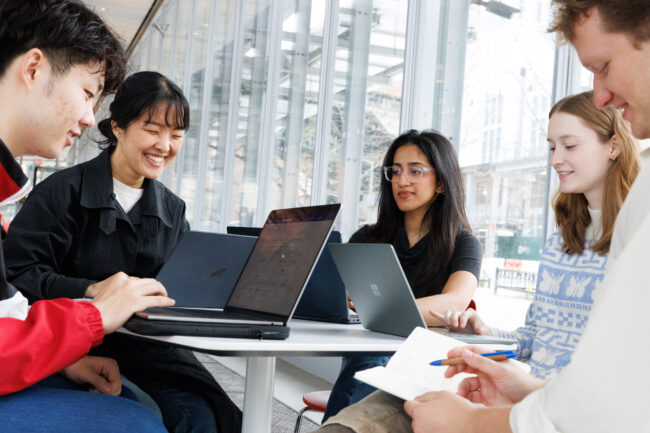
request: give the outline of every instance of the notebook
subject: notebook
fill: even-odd
[[[154,308],[138,313],[138,317],[151,321],[164,321],[167,326],[170,321],[200,323],[209,323],[210,335],[219,335],[218,331],[223,330],[223,336],[247,337],[256,338],[262,335],[265,327],[287,327],[287,322],[291,317],[325,244],[341,204],[275,210],[270,213],[224,308],[217,308],[213,305],[206,305],[201,308],[180,308],[176,307]],[[246,335],[242,335],[241,328],[246,329]]]
[[[362,324],[368,330],[406,337],[417,327],[427,328],[426,323],[421,315],[412,291],[394,250],[391,244],[332,244],[328,247],[343,281],[347,291],[354,304]],[[463,342],[477,344],[514,344],[515,340],[507,338],[460,333],[451,333],[446,329],[442,329],[446,336],[455,338]],[[438,328],[430,328],[435,332]]]
[[[348,308],[347,296],[343,282],[337,270],[328,248],[325,248],[320,257],[303,295],[300,300],[293,317],[300,319],[321,321],[334,323],[353,324],[359,323],[358,315]],[[235,235],[258,236],[262,229],[254,227],[243,227],[227,226],[227,233]],[[341,243],[341,234],[337,231],[332,231],[326,244]]]

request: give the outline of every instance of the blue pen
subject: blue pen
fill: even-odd
[[[502,351],[498,352],[485,353],[480,356],[488,357],[492,359],[497,361],[504,360],[516,357],[515,352],[511,351]],[[452,358],[433,361],[428,365],[434,366],[455,365],[462,365],[466,363],[461,357]]]

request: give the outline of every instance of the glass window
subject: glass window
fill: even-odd
[[[205,176],[201,227],[210,230],[225,229],[226,225],[252,225],[257,207],[258,180],[260,130],[262,107],[266,93],[269,51],[268,43],[271,14],[270,2],[265,0],[242,3],[240,12],[243,23],[239,29],[242,33],[238,35],[236,29],[238,1],[217,2],[217,18],[212,71],[212,92],[209,113],[207,143],[206,171]]]
[[[262,150],[260,145],[273,146],[273,140],[267,140],[262,138],[262,110],[268,96],[269,86],[273,83],[268,83],[269,61],[271,54],[271,37],[273,14],[273,2],[268,0],[245,1],[244,14],[243,43],[240,47],[241,59],[240,79],[238,100],[239,104],[236,112],[236,135],[234,139],[234,151],[232,169],[231,199],[229,203],[230,211],[226,224],[252,226],[257,213],[258,195],[261,180],[259,179]],[[218,213],[212,211],[212,216]]]
[[[173,26],[176,6],[177,2],[164,2],[156,18],[151,24],[151,28],[159,33],[158,44],[155,48],[159,52],[158,62],[154,70],[159,72],[166,76],[170,75],[172,48],[174,33],[174,28]]]
[[[189,59],[188,47],[192,36],[192,9],[189,7],[181,7],[182,2],[178,1],[169,2],[169,12],[174,18],[169,20],[170,26],[167,30],[166,35],[170,36],[169,47],[170,51],[169,60],[169,69],[166,75],[174,82],[183,89],[184,93],[188,94],[189,83],[192,77],[185,77],[186,64]],[[168,185],[173,191],[178,191],[182,178],[181,174],[183,154],[183,149],[181,152],[170,166],[164,171],[162,181]],[[191,123],[195,123],[197,119],[191,118]]]
[[[148,38],[149,50],[147,60],[147,70],[159,70],[161,58],[161,48],[163,36],[160,30],[153,26],[148,29],[147,34]]]
[[[401,106],[406,23],[408,4],[406,0],[349,1],[340,1],[335,55],[330,134],[327,144],[329,157],[326,163],[327,181],[322,187],[326,192],[326,203],[341,202],[342,206],[340,221],[341,229],[346,237],[352,234],[358,226],[375,221],[378,192],[383,157],[392,140],[398,135]]]
[[[281,58],[279,79],[278,84],[279,88],[274,133],[274,150],[271,174],[270,207],[278,208],[309,205],[311,201],[313,183],[316,131],[318,116],[320,77],[323,54],[323,28],[325,16],[326,0],[307,1],[303,0],[284,2],[288,12],[282,23]]]
[[[139,69],[157,69],[167,74],[182,87],[190,103],[192,120],[182,152],[164,174],[163,181],[186,201],[188,218],[196,229],[223,230],[227,224],[253,225],[261,222],[269,208],[306,205],[327,202],[342,202],[346,213],[339,223],[349,236],[358,226],[375,220],[381,160],[388,145],[399,131],[408,0],[346,0],[333,4],[325,0],[284,0],[281,10],[275,10],[280,3],[264,0],[246,2],[206,0],[177,1],[166,2],[139,45],[131,63]],[[324,53],[326,33],[334,49]],[[323,88],[322,78],[329,73],[328,88]],[[328,126],[320,125],[324,117]]]
[[[467,191],[466,209],[473,229],[483,245],[485,255],[481,279],[493,284],[497,269],[513,267],[521,271],[537,272],[539,256],[544,243],[547,195],[547,169],[548,147],[546,136],[548,112],[551,107],[555,48],[553,38],[546,30],[549,20],[550,5],[548,0],[532,0],[519,3],[513,14],[504,14],[487,6],[471,5],[469,11],[459,150],[459,157]],[[518,286],[534,290],[534,281],[527,281]]]
[[[175,191],[185,200],[187,206],[187,218],[198,230],[200,226],[194,217],[195,202],[198,188],[197,181],[199,159],[198,155],[201,123],[202,104],[204,93],[204,75],[206,58],[205,54],[209,20],[211,9],[209,0],[197,0],[193,2],[195,7],[190,21],[191,39],[188,47],[190,58],[188,63],[190,68],[186,73],[187,79],[183,90],[189,102],[191,123],[189,129],[185,135],[181,158],[176,162],[181,164],[181,175],[180,190]]]

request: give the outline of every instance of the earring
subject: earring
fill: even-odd
[[[617,157],[616,159],[616,156],[612,155],[608,158],[611,159],[609,160],[616,161]]]

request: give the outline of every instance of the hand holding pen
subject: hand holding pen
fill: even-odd
[[[516,353],[512,351],[499,351],[495,352],[488,352],[480,354],[480,356],[486,357],[491,359],[495,361],[500,361],[510,359],[516,357]],[[465,360],[461,357],[455,357],[439,360],[433,361],[428,365],[435,366],[443,366],[462,365],[466,365]]]
[[[476,376],[466,378],[460,383],[457,394],[475,403],[481,403],[489,406],[514,404],[522,399],[531,392],[544,386],[545,382],[529,375],[518,363],[511,361],[494,361],[484,354],[492,354],[485,348],[474,346],[461,346],[448,352],[448,358],[461,358],[463,363],[449,366],[445,372],[445,377],[451,377],[459,373],[475,374]]]

